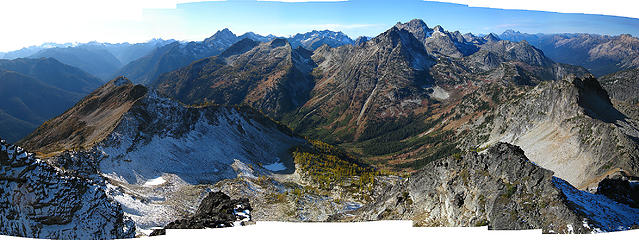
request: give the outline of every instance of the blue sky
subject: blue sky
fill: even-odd
[[[562,13],[522,10],[508,10],[480,7],[469,7],[465,5],[417,0],[354,0],[334,2],[287,2],[244,0],[234,0],[210,2],[183,3],[167,7],[148,7],[149,2],[156,3],[160,0],[131,0],[91,1],[71,0],[43,1],[38,4],[51,4],[34,10],[28,2],[21,7],[3,6],[5,2],[0,3],[0,25],[3,29],[3,38],[0,42],[0,52],[48,42],[86,42],[95,40],[105,42],[140,42],[155,38],[186,40],[201,40],[219,30],[227,27],[236,34],[252,31],[261,34],[272,34],[284,36],[307,31],[328,29],[343,32],[354,38],[361,36],[374,36],[386,30],[399,21],[404,22],[421,17],[430,27],[441,25],[447,30],[477,33],[500,33],[508,29],[531,33],[582,32],[615,35],[626,33],[639,37],[639,19],[633,18],[586,14]],[[23,20],[15,22],[16,17]]]
[[[180,4],[176,10],[148,10],[146,15],[160,21],[167,15],[180,19],[183,28],[187,31],[187,35],[195,35],[206,32],[208,36],[215,29],[229,27],[232,31],[240,33],[252,31],[262,34],[288,35],[318,29],[340,30],[352,37],[364,35],[374,36],[386,30],[399,21],[404,22],[416,18],[421,18],[430,26],[440,25],[449,30],[458,30],[462,32],[485,33],[500,33],[508,29],[512,29],[531,33],[584,32],[616,35],[623,33],[629,33],[635,36],[639,35],[639,19],[598,15],[558,13],[523,10],[509,10],[473,7],[458,4],[412,0],[383,1],[379,0],[354,0],[343,2],[309,2],[305,3],[263,2],[240,0],[232,0],[225,2],[213,2]]]

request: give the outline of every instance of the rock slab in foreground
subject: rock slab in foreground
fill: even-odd
[[[163,235],[166,233],[166,229],[193,229],[216,228],[231,227],[246,224],[252,220],[250,212],[253,210],[247,198],[232,199],[227,195],[221,192],[211,192],[203,199],[194,215],[184,219],[177,220],[168,224],[162,229],[153,230],[150,236]]]

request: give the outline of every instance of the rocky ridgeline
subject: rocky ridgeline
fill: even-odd
[[[36,238],[93,239],[127,238],[134,237],[135,229],[133,222],[124,216],[120,205],[110,200],[104,192],[105,188],[103,183],[69,175],[45,162],[35,157],[18,146],[7,144],[5,140],[0,140],[0,234]]]
[[[342,220],[374,220],[395,219],[413,220],[415,226],[486,226],[490,229],[514,230],[525,229],[541,229],[546,233],[582,233],[628,229],[639,224],[639,211],[601,196],[577,190],[564,181],[553,176],[553,172],[542,168],[529,161],[519,147],[505,143],[499,143],[482,153],[469,152],[464,156],[454,156],[432,162],[403,183],[386,190],[386,195],[379,198],[374,204],[368,205],[350,214],[335,217]]]
[[[251,212],[253,210],[247,198],[236,199],[232,199],[227,195],[221,192],[210,192],[202,201],[194,215],[187,218],[174,221],[168,224],[162,229],[153,230],[155,231],[150,236],[160,235],[164,235],[166,229],[193,229],[218,228],[240,226],[244,226],[252,221]]]

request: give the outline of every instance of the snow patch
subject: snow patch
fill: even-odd
[[[156,177],[158,178],[151,179],[144,183],[144,186],[155,186],[160,185],[166,182],[166,180],[161,177]]]

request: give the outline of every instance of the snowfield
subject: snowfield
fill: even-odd
[[[593,233],[600,232],[609,232],[614,231],[629,230],[632,225],[639,225],[639,209],[632,208],[627,205],[616,202],[602,195],[590,193],[576,189],[563,179],[553,177],[553,182],[566,196],[568,201],[571,202],[577,211],[585,215],[588,219],[584,221],[584,226],[589,225]]]
[[[288,151],[291,147],[306,143],[303,139],[296,138],[285,134],[273,126],[266,126],[234,108],[187,108],[169,100],[150,93],[139,106],[124,115],[122,120],[111,134],[96,149],[107,156],[100,161],[99,170],[110,181],[108,194],[122,205],[125,214],[133,219],[141,232],[157,227],[161,227],[174,220],[193,213],[211,186],[221,180],[235,178],[240,176],[255,178],[260,175],[267,175],[285,170],[294,165]]]

